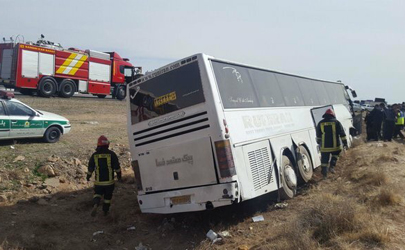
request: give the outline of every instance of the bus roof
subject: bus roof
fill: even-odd
[[[198,58],[206,58],[209,60],[216,61],[224,63],[231,64],[238,66],[241,66],[253,69],[261,70],[269,72],[281,74],[310,80],[325,82],[344,85],[344,83],[340,82],[336,82],[308,77],[287,73],[279,71],[271,70],[261,67],[249,65],[243,63],[235,62],[229,60],[217,58],[203,53],[199,53],[184,58],[156,69],[150,72],[147,72],[144,76],[129,84],[129,87],[133,87],[133,85],[137,85],[145,81],[172,70],[177,69],[171,67],[180,63],[182,67],[182,65],[195,60]]]

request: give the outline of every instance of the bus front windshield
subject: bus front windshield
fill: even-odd
[[[167,73],[159,74],[154,78],[152,73],[151,78],[146,80],[136,87],[132,87],[129,91],[130,97],[131,121],[134,124],[164,115],[172,112],[181,109],[204,102],[205,102],[202,86],[200,72],[197,61],[196,61],[170,71],[166,68],[159,71],[168,71]],[[144,77],[148,78],[148,74]]]

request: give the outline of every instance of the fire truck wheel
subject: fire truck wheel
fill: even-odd
[[[105,95],[97,95],[98,98],[105,98],[107,96]]]
[[[119,86],[116,93],[116,97],[118,100],[122,100],[125,99],[126,95],[126,91],[125,86]]]
[[[68,79],[64,79],[61,83],[59,89],[59,95],[60,97],[69,98],[73,96],[76,90],[76,88],[75,84],[72,80]]]
[[[38,90],[38,94],[43,97],[50,97],[54,95],[56,91],[56,83],[52,78],[46,77],[48,78],[43,78],[40,82]]]
[[[59,128],[55,127],[51,127],[47,129],[44,135],[44,138],[45,142],[52,143],[54,143],[58,141],[61,135],[61,132]]]
[[[279,191],[280,195],[280,198],[284,200],[293,198],[294,197],[296,193],[297,183],[297,178],[293,165],[291,161],[287,156],[283,155],[282,157],[282,161],[280,169],[280,181],[282,185],[282,186]]]

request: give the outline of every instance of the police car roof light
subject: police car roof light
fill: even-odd
[[[0,98],[3,99],[10,99],[15,97],[14,94],[14,93],[2,90],[0,90]]]

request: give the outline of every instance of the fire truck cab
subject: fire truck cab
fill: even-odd
[[[135,67],[125,58],[121,58],[117,52],[102,52],[91,50],[81,50],[74,48],[65,49],[58,44],[44,40],[40,40],[35,43],[30,42],[24,43],[6,43],[0,44],[0,85],[17,90],[23,94],[31,94],[36,93],[43,97],[50,97],[56,95],[67,98],[73,96],[76,92],[95,95],[101,98],[111,94],[113,98],[124,99],[126,94],[126,83],[132,80],[137,72],[141,71],[141,67]]]

